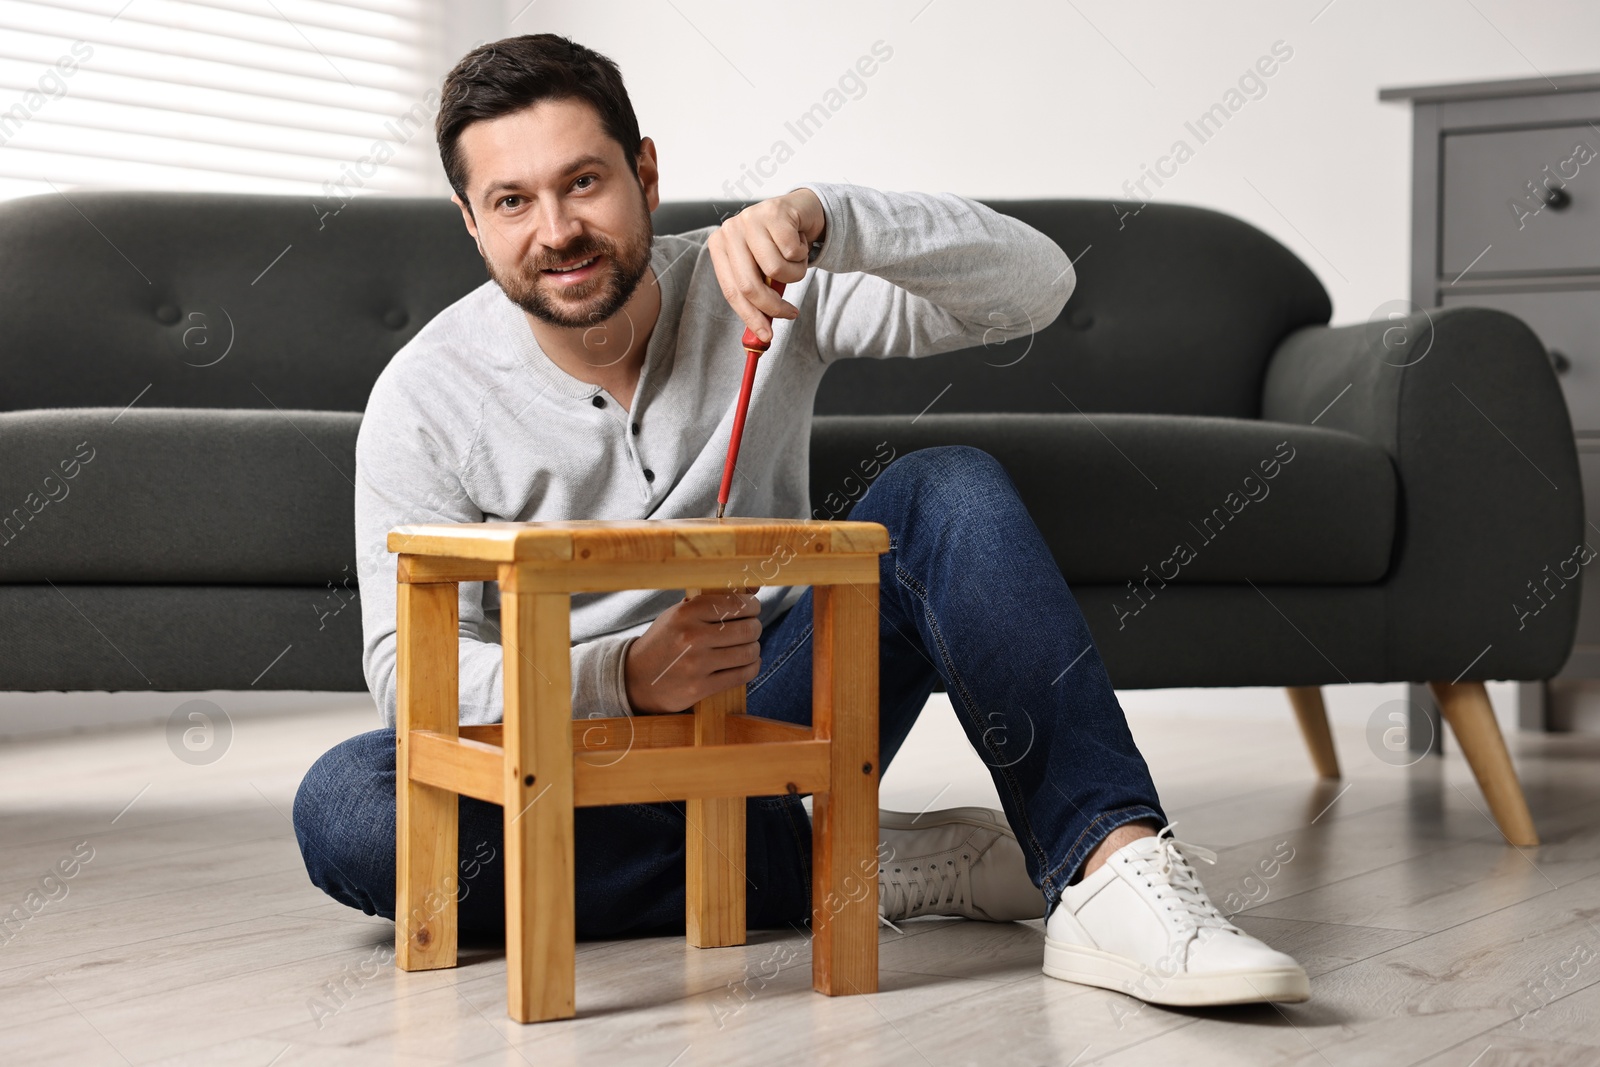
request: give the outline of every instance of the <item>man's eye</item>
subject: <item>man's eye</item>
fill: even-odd
[[[496,207],[504,207],[510,201],[516,200],[519,201],[523,198],[516,195],[511,195],[501,199],[498,203]]]
[[[576,185],[581,182],[589,182],[591,183],[598,179],[591,175],[585,175],[575,180],[574,184]],[[584,186],[581,188],[586,188],[589,186]]]

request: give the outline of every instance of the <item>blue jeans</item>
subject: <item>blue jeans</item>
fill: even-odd
[[[849,518],[882,523],[891,536],[880,570],[880,761],[888,768],[937,682],[942,682],[971,744],[987,764],[1034,881],[1052,906],[1090,853],[1115,827],[1141,819],[1165,825],[1156,792],[1081,612],[1003,467],[985,452],[965,447],[937,447],[907,454],[884,469]],[[311,768],[296,797],[293,821],[311,881],[344,904],[392,919],[395,881],[395,743],[392,729],[352,737],[327,753]],[[578,809],[575,813],[576,927],[586,939],[684,930],[686,817],[677,802]],[[747,800],[747,919],[751,928],[803,924],[811,914],[810,822],[797,796]],[[748,686],[749,713],[808,725],[811,711],[812,596],[810,591],[761,634],[762,672]],[[460,802],[459,924],[464,931],[500,932],[504,923],[501,808],[465,797]]]

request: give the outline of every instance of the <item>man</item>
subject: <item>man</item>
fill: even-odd
[[[344,903],[392,918],[394,882],[395,587],[386,531],[407,522],[704,517],[712,513],[725,456],[746,325],[771,342],[752,397],[733,514],[793,518],[807,515],[809,414],[820,377],[834,359],[926,355],[1027,334],[1058,316],[1075,283],[1070,260],[1043,234],[967,199],[816,182],[751,206],[714,229],[655,238],[649,213],[659,204],[656,146],[641,134],[619,72],[610,60],[556,35],[517,36],[473,50],[447,77],[436,129],[444,169],[492,279],[445,310],[402,348],[376,382],[358,440],[356,513],[367,679],[388,727],[337,745],[308,774],[295,803],[295,825],[311,880]],[[895,459],[850,514],[888,527],[892,548],[881,560],[881,755],[888,767],[937,681],[943,681],[970,741],[991,769],[1005,812],[969,808],[911,816],[884,812],[880,912],[889,923],[927,913],[1000,921],[1046,916],[1045,973],[1175,1005],[1306,999],[1310,989],[1299,965],[1231,926],[1211,903],[1172,834],[1081,613],[1003,468],[977,449],[937,447]],[[676,713],[731,685],[747,685],[749,713],[802,724],[810,721],[811,591],[774,585],[752,595],[633,592],[573,597],[573,706],[578,716]],[[583,808],[576,812],[577,927],[583,937],[683,928],[685,819],[676,804]],[[800,923],[810,914],[810,824],[800,798],[748,800],[748,918],[753,927]],[[501,648],[494,642],[497,590],[475,583],[460,587],[461,721],[491,723],[502,717]],[[504,918],[500,807],[461,799],[461,928],[498,931]],[[766,276],[788,284],[784,299],[765,285]]]

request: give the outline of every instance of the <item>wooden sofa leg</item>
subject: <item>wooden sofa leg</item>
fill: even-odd
[[[1287,693],[1297,719],[1316,771],[1321,778],[1338,779],[1341,773],[1320,687],[1306,686],[1302,687],[1287,687]]]
[[[1535,848],[1539,842],[1524,795],[1483,683],[1474,681],[1457,683],[1430,682],[1429,686],[1444,718],[1454,733],[1482,791],[1500,831],[1512,845]]]

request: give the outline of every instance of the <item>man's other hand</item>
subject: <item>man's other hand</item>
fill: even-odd
[[[827,220],[819,197],[804,186],[783,195],[754,204],[725,221],[707,240],[718,282],[730,306],[756,335],[764,341],[772,340],[770,318],[798,318],[798,308],[775,293],[766,283],[765,276],[789,284],[805,277],[811,242],[822,239]]]
[[[684,711],[703,698],[754,679],[760,671],[760,603],[753,594],[703,594],[686,599],[666,610],[629,647],[625,663],[625,679],[628,701],[635,713],[667,713]]]

